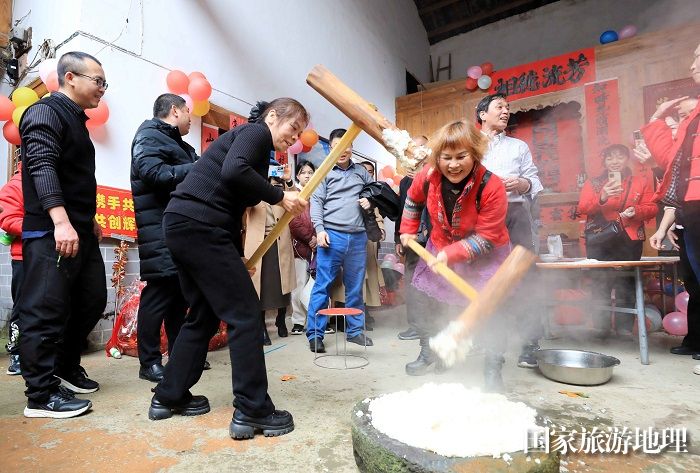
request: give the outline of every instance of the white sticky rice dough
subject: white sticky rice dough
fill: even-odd
[[[535,422],[536,411],[522,403],[509,401],[503,395],[483,393],[477,389],[468,389],[461,384],[453,383],[438,384],[429,383],[412,391],[402,391],[385,395],[371,401],[369,408],[372,425],[378,430],[390,437],[411,446],[432,451],[443,456],[460,457],[490,456],[497,458],[509,452],[522,451],[526,444],[527,432],[538,428]]]
[[[390,149],[397,158],[403,167],[411,170],[415,170],[416,166],[428,156],[432,151],[426,146],[413,146],[412,152],[412,156],[407,156],[406,151],[412,143],[412,138],[406,130],[391,129],[387,128],[382,131],[382,138],[386,147]]]

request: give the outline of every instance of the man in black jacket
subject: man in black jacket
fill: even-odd
[[[187,305],[181,290],[176,267],[165,244],[162,223],[164,211],[170,199],[170,194],[185,177],[198,158],[193,148],[181,138],[188,133],[190,128],[190,113],[184,99],[177,95],[167,93],[157,97],[153,109],[153,118],[143,122],[138,129],[132,143],[131,185],[135,208],[137,229],[141,279],[147,282],[141,295],[137,320],[137,336],[140,365],[139,377],[156,383],[162,379],[163,371],[160,343],[160,327],[164,323],[170,351],[184,321]]]

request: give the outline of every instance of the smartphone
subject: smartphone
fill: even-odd
[[[608,176],[609,180],[614,181],[617,185],[621,185],[621,172],[617,171],[609,171]]]
[[[270,165],[269,168],[268,173],[268,177],[270,177],[283,178],[285,170],[284,166]]]
[[[643,137],[640,130],[637,130],[633,131],[633,136],[635,147],[645,146],[644,138]]]

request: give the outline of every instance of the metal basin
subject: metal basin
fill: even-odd
[[[587,351],[562,349],[547,349],[534,352],[538,362],[538,366],[543,375],[552,380],[567,384],[582,385],[599,385],[609,381],[613,373],[613,367],[620,364],[620,360],[614,357],[599,353]]]

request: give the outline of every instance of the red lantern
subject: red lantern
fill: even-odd
[[[85,124],[90,127],[94,127],[104,125],[109,117],[109,110],[106,102],[102,99],[98,104],[97,108],[90,109],[86,109],[85,113],[90,120]]]
[[[305,147],[309,147],[310,148],[314,146],[318,142],[319,138],[318,133],[311,129],[307,129],[302,132],[299,139]]]
[[[469,76],[466,80],[465,86],[467,90],[472,91],[476,90],[478,88],[478,84],[477,80],[470,77]]]
[[[0,121],[12,120],[12,114],[16,106],[8,97],[4,96],[0,96]]]
[[[210,83],[206,79],[200,78],[195,78],[189,81],[189,85],[187,91],[191,98],[196,102],[200,102],[206,100],[210,97],[212,90]]]
[[[17,146],[21,145],[21,139],[18,127],[14,123],[12,120],[8,120],[3,127],[3,135],[8,142],[12,144]]]
[[[488,75],[490,76],[494,70],[494,65],[490,62],[484,62],[481,66],[483,76],[484,75]]]
[[[189,79],[185,73],[178,70],[174,70],[169,72],[166,78],[168,89],[171,93],[178,94],[184,94],[188,93]]]

